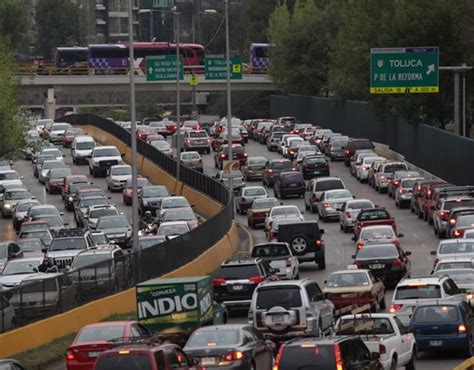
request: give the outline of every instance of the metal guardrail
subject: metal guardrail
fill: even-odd
[[[0,333],[71,309],[78,305],[104,297],[132,287],[138,283],[170,272],[188,263],[210,248],[226,235],[232,225],[233,215],[233,204],[229,192],[225,186],[206,175],[188,168],[180,166],[180,180],[224,205],[223,209],[200,226],[181,236],[141,250],[140,257],[137,252],[128,253],[117,259],[104,261],[60,274],[43,274],[40,279],[16,286],[7,290],[0,290]],[[130,133],[113,122],[98,116],[89,114],[64,116],[61,120],[78,125],[93,125],[116,137],[129,146],[131,140]],[[137,148],[139,153],[172,175],[176,174],[176,160],[165,155],[146,143],[138,141]]]

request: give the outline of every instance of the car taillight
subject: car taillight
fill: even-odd
[[[226,279],[214,279],[213,282],[213,286],[216,287],[224,285],[226,283]]]
[[[380,354],[384,354],[386,353],[386,349],[385,345],[379,344],[379,352]]]
[[[454,236],[457,237],[462,237],[464,234],[464,230],[455,230],[454,232]]]
[[[342,358],[342,354],[338,343],[335,343],[334,346],[334,354],[335,358],[336,370],[344,370],[344,363]]]
[[[394,238],[391,239],[391,244],[398,246],[399,244],[398,240]]]
[[[241,200],[242,202],[246,202],[246,198],[244,197],[242,197]]]
[[[291,260],[292,259],[288,258],[286,260],[286,266],[287,268],[291,267]]]
[[[244,357],[244,353],[240,351],[235,351],[228,353],[225,357],[225,361],[235,361],[240,360]]]
[[[264,280],[264,276],[253,276],[255,277],[250,277],[248,280],[253,283],[258,284],[259,284]]]
[[[225,158],[225,154],[223,153],[219,156],[223,159]]]
[[[402,305],[391,305],[389,309],[390,314],[391,313],[394,313],[400,310],[404,306]]]
[[[439,214],[439,215],[441,219],[446,221],[448,217],[448,213],[444,211],[440,211]]]
[[[458,327],[458,332],[459,334],[466,333],[467,331],[467,329],[465,325],[464,324],[460,324]]]
[[[328,208],[331,207],[331,204],[326,202],[323,203],[324,208]]]
[[[362,266],[361,262],[357,261],[355,261],[355,265],[359,268],[363,267]]]
[[[405,192],[403,188],[400,188],[399,190],[400,194],[403,194]]]
[[[454,219],[450,219],[449,222],[452,226],[453,225],[456,223],[456,220]]]
[[[346,150],[345,153],[348,154],[350,153],[349,150]]]
[[[249,156],[248,155],[247,152],[244,152],[243,155],[245,157]]]
[[[75,360],[75,355],[71,352],[73,351],[67,351],[66,355],[66,359],[67,361],[71,361]]]
[[[317,200],[316,193],[313,193],[311,197],[312,200],[315,201]]]
[[[274,172],[273,171],[272,169],[268,169],[268,171],[270,174]]]
[[[360,249],[365,245],[364,241],[359,241],[357,244],[357,248]]]
[[[391,264],[393,265],[391,266],[400,266],[401,264],[401,263],[400,259],[396,258],[398,259],[393,259]]]
[[[351,218],[352,216],[350,212],[346,212],[346,216],[347,218]]]
[[[322,240],[317,239],[319,240],[315,240],[315,244],[316,246],[320,246],[322,242],[320,241]]]
[[[279,370],[279,364],[285,348],[285,346],[283,343],[280,348],[276,357],[275,362],[273,368],[273,370]]]
[[[206,141],[209,143],[211,143],[211,140],[209,139]]]
[[[187,143],[190,144],[191,142],[191,140],[189,139],[187,139]]]
[[[439,258],[435,258],[434,262],[433,263],[434,266],[436,266],[439,261]]]

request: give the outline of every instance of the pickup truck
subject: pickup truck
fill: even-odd
[[[336,335],[359,335],[371,352],[376,352],[380,353],[380,362],[385,370],[394,369],[405,366],[406,370],[414,370],[416,357],[416,344],[415,337],[411,330],[403,325],[393,314],[379,313],[377,314],[366,314],[346,315],[341,317],[337,322],[335,326]]]
[[[291,280],[295,279],[299,279],[299,263],[297,257],[293,255],[288,244],[289,243],[275,242],[268,243],[263,243],[254,245],[251,253],[251,257],[260,258],[270,263],[271,268],[278,270],[277,274],[282,278]]]
[[[357,217],[355,224],[354,231],[354,236],[353,240],[358,240],[360,232],[362,228],[367,226],[384,225],[391,225],[397,235],[396,222],[395,220],[385,208],[372,208],[368,209],[361,210]]]

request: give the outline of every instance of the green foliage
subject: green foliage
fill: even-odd
[[[85,30],[85,26],[84,21],[86,18],[82,12],[77,2],[66,1],[62,0],[42,0],[37,3],[35,11],[35,19],[38,31],[38,41],[37,43],[38,51],[47,58],[53,57],[55,48],[61,46],[71,46],[84,44]]]
[[[11,46],[15,51],[22,51],[26,49],[32,41],[31,28],[31,16],[25,3],[25,0],[0,0],[0,37],[3,37]]]

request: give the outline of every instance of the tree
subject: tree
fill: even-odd
[[[31,28],[32,19],[24,0],[2,0],[0,3],[0,37],[3,37],[15,51],[21,51],[26,49],[32,41]]]
[[[85,39],[85,28],[84,21],[85,17],[77,3],[70,0],[42,0],[37,3],[35,18],[38,30],[38,42],[37,46],[40,53],[47,58],[52,58],[55,48],[61,46],[71,46],[83,44]]]
[[[12,77],[15,71],[15,64],[14,55],[9,50],[9,46],[7,41],[0,39],[0,133],[0,158],[13,158],[24,146],[24,127],[18,120],[17,116],[18,110],[16,104],[16,97],[17,87],[16,82]]]

